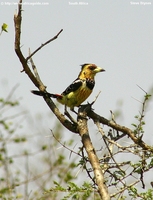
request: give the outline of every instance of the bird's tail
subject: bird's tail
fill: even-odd
[[[43,96],[47,95],[48,97],[55,98],[60,98],[58,99],[62,98],[62,95],[57,94],[53,94],[46,92],[34,90],[31,91],[31,92],[36,95]]]

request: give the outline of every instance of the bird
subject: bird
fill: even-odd
[[[82,65],[81,66],[81,70],[77,78],[60,94],[52,94],[48,92],[44,91],[42,91],[32,90],[31,92],[36,95],[42,96],[46,95],[51,98],[56,98],[57,101],[62,104],[66,106],[66,107],[70,107],[70,110],[75,112],[74,109],[74,107],[78,107],[89,97],[92,92],[95,85],[95,76],[97,73],[105,71],[104,69],[99,67],[94,64],[84,64]]]

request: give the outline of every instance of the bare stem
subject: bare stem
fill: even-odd
[[[57,34],[58,35],[56,35],[52,38],[48,40],[48,41],[43,44],[40,45],[42,46],[40,46],[32,53],[26,58],[26,60],[27,62],[29,58],[30,58],[42,48],[46,45],[53,41],[53,40],[57,39],[59,35],[60,35],[63,30],[62,28]]]

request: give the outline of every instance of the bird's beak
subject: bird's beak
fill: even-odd
[[[98,67],[93,71],[96,73],[102,72],[105,71],[103,68]]]

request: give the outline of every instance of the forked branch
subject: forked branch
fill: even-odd
[[[33,68],[36,69],[36,67],[32,59],[32,55],[34,55],[40,49],[47,44],[51,42],[57,38],[62,31],[62,29],[60,30],[58,34],[56,34],[56,35],[41,46],[35,51],[31,54],[30,54],[28,58],[25,58],[22,52],[20,46],[21,34],[21,30],[22,12],[22,0],[19,0],[18,8],[18,12],[14,15],[15,35],[15,51],[21,63],[23,68],[22,72],[25,72],[36,87],[43,91],[47,88],[46,87],[31,70],[29,66],[28,65],[27,60],[30,59],[31,63]],[[49,107],[56,116],[61,123],[69,130],[76,133],[78,132],[77,129],[76,125],[75,125],[68,120],[63,114],[61,114],[59,110],[51,99],[46,96],[44,96],[44,99]]]

